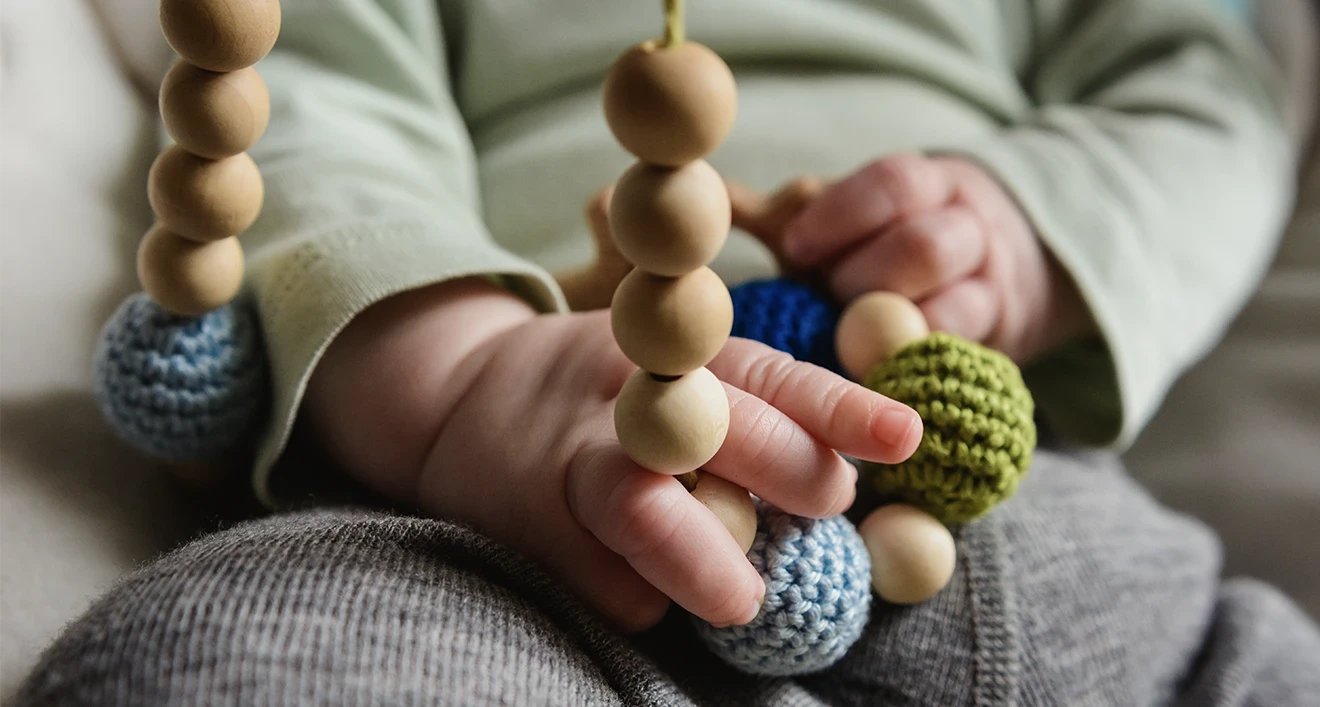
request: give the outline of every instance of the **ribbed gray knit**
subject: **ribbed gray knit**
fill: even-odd
[[[803,705],[1320,705],[1320,635],[1311,621],[1277,592],[1256,582],[1219,580],[1219,545],[1203,526],[1156,506],[1110,457],[1071,458],[1042,453],[1017,498],[959,532],[960,565],[949,588],[927,604],[901,609],[876,602],[867,632],[845,659],[826,672],[797,680],[749,678],[734,672],[706,653],[679,612],[649,634],[630,639],[612,634],[557,583],[509,551],[453,523],[350,510],[332,510],[270,517],[202,538],[128,577],[87,612],[50,648],[20,694],[17,705],[271,705]]]

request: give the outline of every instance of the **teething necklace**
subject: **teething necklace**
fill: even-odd
[[[158,157],[150,171],[148,193],[157,221],[142,240],[138,255],[138,275],[142,287],[163,309],[183,316],[199,316],[231,302],[243,282],[243,252],[236,237],[255,222],[263,201],[263,184],[257,165],[245,152],[260,138],[270,117],[270,99],[263,81],[253,65],[271,50],[280,30],[280,9],[277,0],[226,2],[215,0],[163,0],[159,12],[167,41],[182,58],[171,68],[162,85],[158,104],[167,131],[177,142]]]
[[[768,198],[724,180],[705,160],[733,130],[737,92],[732,71],[717,54],[685,37],[682,0],[666,0],[664,39],[643,42],[621,55],[604,79],[604,116],[617,142],[639,160],[587,207],[598,258],[587,268],[555,276],[574,310],[610,307],[613,333],[622,352],[637,366],[616,400],[615,425],[621,447],[641,467],[674,477],[719,518],[768,583],[763,611],[748,626],[696,627],[711,650],[737,668],[758,674],[793,675],[819,670],[839,659],[860,635],[870,611],[871,588],[891,603],[920,603],[940,592],[954,572],[954,540],[946,526],[968,523],[1011,495],[1027,469],[1035,443],[1033,404],[1015,364],[997,352],[947,334],[931,333],[917,305],[893,293],[871,293],[841,308],[806,282],[789,277],[743,284],[730,291],[709,267],[735,224],[777,252],[784,226],[826,186],[819,179],[799,178]],[[167,74],[159,94],[162,119],[176,143],[161,154],[151,169],[147,191],[157,219],[138,248],[138,277],[145,291],[129,298],[107,324],[96,349],[94,391],[108,421],[122,437],[149,454],[173,461],[248,463],[271,393],[255,312],[235,301],[243,281],[243,252],[236,237],[254,223],[263,202],[262,176],[246,152],[260,138],[270,117],[270,95],[253,65],[272,49],[282,22],[278,0],[161,0],[164,36],[182,58]],[[926,435],[911,458],[896,465],[862,464],[862,477],[889,501],[855,529],[843,518],[814,520],[792,517],[753,499],[745,489],[701,470],[725,442],[730,412],[722,383],[706,368],[732,334],[757,340],[837,371],[918,411]]]

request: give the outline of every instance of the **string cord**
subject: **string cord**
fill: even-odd
[[[665,27],[663,43],[665,47],[673,47],[683,43],[685,39],[684,14],[684,0],[664,0],[664,13]]]

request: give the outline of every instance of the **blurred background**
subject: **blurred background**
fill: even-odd
[[[102,422],[89,392],[90,358],[98,329],[121,299],[136,288],[132,253],[151,216],[145,196],[146,173],[159,147],[154,92],[172,57],[157,28],[155,0],[6,0],[0,9],[0,698],[8,694],[59,628],[127,571],[221,521],[221,510],[119,443]],[[1228,575],[1251,575],[1276,583],[1320,618],[1320,362],[1320,161],[1316,157],[1313,114],[1320,83],[1316,70],[1320,14],[1312,0],[1257,0],[1256,23],[1286,75],[1300,167],[1298,208],[1272,272],[1216,350],[1174,388],[1161,413],[1127,456],[1132,470],[1163,502],[1215,526],[1225,541]]]

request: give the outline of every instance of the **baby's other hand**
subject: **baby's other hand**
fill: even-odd
[[[785,227],[781,255],[792,268],[820,272],[835,296],[845,303],[874,290],[892,291],[914,300],[924,312],[933,330],[948,331],[1003,351],[1020,363],[1028,363],[1087,330],[1090,316],[1071,280],[1043,245],[1013,198],[980,167],[966,160],[901,154],[880,159],[828,187]]]
[[[537,316],[519,300],[482,282],[457,282],[394,297],[364,312],[335,340],[314,375],[303,410],[309,422],[342,466],[378,492],[437,516],[463,521],[542,565],[623,629],[643,629],[660,620],[672,599],[713,624],[745,623],[755,618],[765,586],[721,521],[673,478],[642,469],[625,454],[614,432],[613,405],[626,379],[636,370],[614,342],[607,312]],[[856,472],[834,449],[861,458],[895,463],[911,454],[920,439],[921,423],[914,410],[752,341],[733,339],[708,367],[723,382],[730,406],[729,432],[722,448],[705,468],[791,513],[820,518],[844,512],[854,499]]]

